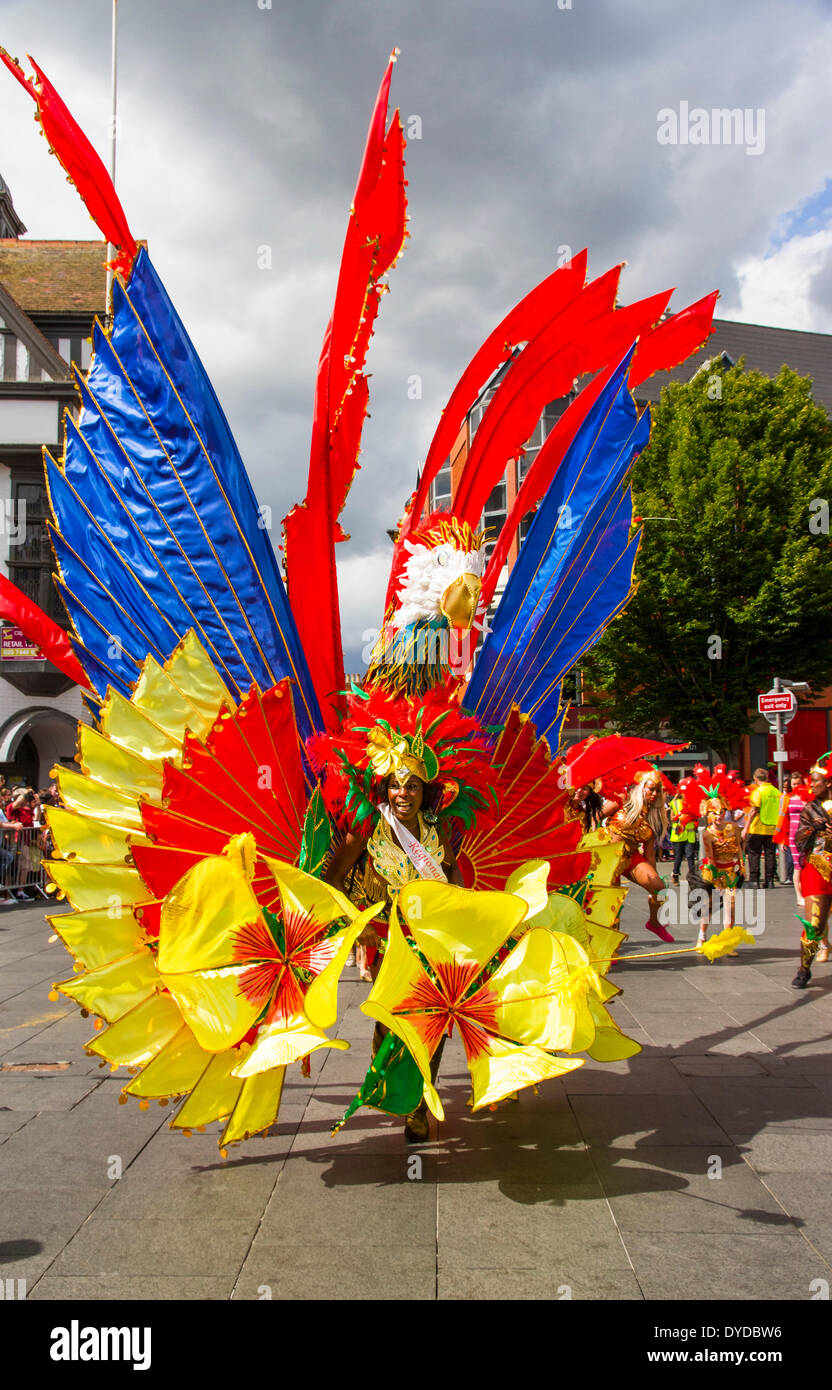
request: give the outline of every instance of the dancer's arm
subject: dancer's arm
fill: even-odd
[[[449,836],[445,830],[440,830],[440,840],[443,851],[442,865],[448,870],[448,881],[458,886],[464,886],[463,878]]]

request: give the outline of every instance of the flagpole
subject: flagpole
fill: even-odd
[[[118,0],[113,0],[112,21],[111,89],[110,155],[110,176],[114,186],[116,175],[117,113],[117,46]],[[111,314],[111,305],[113,273],[108,264],[106,288],[106,313]],[[107,261],[112,261],[116,249],[108,241],[107,250]]]

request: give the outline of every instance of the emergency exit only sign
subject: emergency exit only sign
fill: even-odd
[[[771,690],[758,696],[758,711],[762,714],[771,722],[775,722],[778,714],[783,716],[785,722],[789,722],[796,712],[797,708],[797,702],[792,690],[779,691]]]

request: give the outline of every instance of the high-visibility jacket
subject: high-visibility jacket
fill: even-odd
[[[681,828],[680,823],[680,818],[682,811],[683,801],[682,797],[678,796],[672,799],[669,806],[671,814],[671,826],[670,839],[672,843],[684,842],[695,843],[697,836],[697,827],[696,823],[690,823]]]
[[[752,818],[748,828],[748,834],[773,835],[779,822],[780,794],[778,788],[770,783],[752,785],[750,796]]]

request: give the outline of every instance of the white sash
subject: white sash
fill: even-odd
[[[395,815],[387,802],[379,805],[380,812],[400,843],[408,857],[422,879],[447,882],[447,877],[441,866]]]

